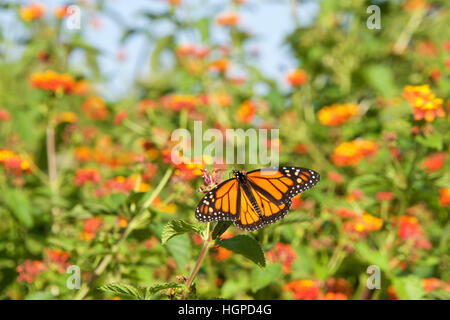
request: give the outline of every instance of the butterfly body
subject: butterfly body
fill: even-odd
[[[251,204],[260,217],[262,216],[261,209],[260,209],[254,196],[251,191],[251,187],[248,181],[246,172],[244,171],[233,170],[233,173],[235,177],[238,181],[240,186],[245,193],[245,194],[249,199]]]
[[[249,172],[233,170],[234,177],[221,183],[217,187],[206,194],[197,207],[196,212],[196,218],[202,222],[207,222],[221,220],[227,220],[234,221],[235,226],[244,230],[251,231],[256,230],[264,226],[275,222],[282,218],[288,213],[294,196],[314,186],[320,179],[320,175],[313,170],[295,167],[282,167],[278,168],[259,169]]]

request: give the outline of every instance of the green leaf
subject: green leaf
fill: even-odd
[[[364,74],[366,79],[370,86],[374,88],[380,94],[386,97],[393,97],[396,93],[396,88],[394,79],[394,75],[392,71],[389,67],[382,65],[372,65],[367,67]]]
[[[162,290],[174,288],[180,288],[181,286],[181,285],[174,282],[170,282],[170,283],[159,284],[148,288],[148,292],[151,294],[155,294],[161,291]]]
[[[164,227],[162,233],[161,240],[162,244],[164,244],[169,240],[174,237],[177,236],[190,232],[195,232],[193,233],[201,234],[201,230],[198,228],[188,223],[183,220],[172,220],[167,223]]]
[[[450,300],[450,291],[440,290],[433,290],[425,295],[424,297],[425,299],[440,300]]]
[[[357,188],[361,189],[364,186],[371,185],[375,185],[379,184],[383,182],[383,177],[373,174],[364,174],[366,175],[361,175],[354,178],[350,181],[347,187],[347,191],[350,192]]]
[[[252,291],[255,292],[265,287],[275,280],[279,278],[280,274],[281,274],[282,268],[281,264],[270,264],[264,269],[256,267],[252,269],[251,276],[251,281]]]
[[[110,195],[108,199],[109,200],[108,204],[109,203],[113,209],[117,209],[120,205],[124,204],[127,199],[127,196],[121,193],[114,193]]]
[[[215,226],[212,232],[212,239],[215,240],[219,238],[232,224],[234,222],[230,221],[219,221]]]
[[[178,268],[185,270],[191,258],[191,242],[187,234],[183,234],[183,235],[173,238],[167,241],[165,245],[167,250],[174,260]]]
[[[384,271],[388,270],[389,269],[388,264],[388,260],[387,256],[377,251],[371,249],[368,244],[362,242],[358,242],[355,246],[356,252],[361,258],[370,264],[376,265],[377,266]]]
[[[216,242],[216,244],[222,247],[244,256],[260,266],[265,267],[265,259],[263,251],[258,241],[251,237],[247,235],[238,235],[228,239],[223,239]]]
[[[128,284],[122,283],[111,283],[113,284],[108,284],[101,287],[98,289],[108,293],[123,295],[135,298],[141,300],[145,299],[146,294],[145,296],[146,289],[133,286]]]
[[[410,275],[406,277],[397,277],[393,278],[393,284],[396,293],[401,300],[415,300],[422,299],[424,295],[424,289],[421,282],[421,279],[415,276]]]
[[[195,22],[195,25],[199,32],[201,36],[203,42],[208,42],[210,38],[210,31],[209,33],[210,25],[209,25],[211,20],[205,17],[200,19]]]
[[[441,151],[443,147],[443,140],[442,136],[438,133],[434,133],[429,135],[425,137],[421,136],[416,136],[415,140],[419,143],[427,147],[431,148],[436,149],[439,151]]]
[[[31,209],[31,205],[27,196],[21,191],[16,189],[7,189],[3,190],[4,194],[4,200],[6,204],[17,219],[20,223],[29,228],[33,226],[33,219]]]

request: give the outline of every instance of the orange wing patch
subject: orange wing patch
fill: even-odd
[[[263,225],[263,221],[260,218],[259,214],[255,210],[255,209],[252,205],[250,200],[241,187],[240,189],[241,196],[240,207],[240,215],[239,220],[235,221],[235,225],[242,229],[247,230],[254,230],[259,228]]]
[[[196,210],[196,217],[199,221],[206,222],[218,220],[236,220],[238,217],[238,210],[237,206],[238,198],[238,181],[234,178],[224,182],[206,195],[200,202]]]
[[[296,195],[314,186],[320,179],[320,175],[316,172],[312,170],[298,167],[281,167],[276,170],[267,170],[263,169],[252,171],[247,174],[248,179],[253,188],[257,189],[260,193],[277,205],[286,204]]]
[[[252,193],[261,212],[261,216],[259,216],[249,199],[241,188],[241,194],[244,194],[241,198],[241,211],[239,220],[234,222],[235,226],[241,229],[248,231],[256,230],[268,224],[274,223],[286,215],[290,207],[291,202],[279,204],[273,202],[256,190],[252,189]]]
[[[294,181],[290,178],[285,176],[279,171],[264,171],[256,171],[248,174],[249,181],[256,185],[268,193],[276,200],[281,201],[284,194],[286,194],[291,186],[294,185]]]

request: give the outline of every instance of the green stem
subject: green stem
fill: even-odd
[[[150,206],[153,201],[159,194],[164,187],[168,181],[173,171],[171,166],[166,172],[164,176],[156,188],[152,193],[150,197],[144,204],[141,210],[141,213],[137,215],[131,220],[122,236],[117,242],[111,249],[112,253],[105,256],[95,270],[92,279],[87,283],[83,283],[82,287],[74,299],[79,300],[83,299],[90,290],[90,286],[97,277],[102,274],[111,261],[114,255],[117,251],[120,246],[134,229],[138,225],[137,221],[141,221],[145,216],[149,214],[146,209]]]
[[[208,251],[212,242],[211,234],[209,231],[210,222],[207,225],[207,233],[209,234],[208,238],[204,241],[204,244],[201,252],[199,258],[198,258],[196,263],[186,284],[185,298],[186,298],[188,294],[191,287],[192,283],[195,278],[195,277],[199,270],[202,263],[205,258]]]

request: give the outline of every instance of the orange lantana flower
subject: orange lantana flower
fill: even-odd
[[[240,21],[240,16],[235,12],[223,12],[225,13],[221,13],[217,18],[217,23],[223,26],[236,26]]]
[[[318,118],[321,124],[328,126],[338,126],[348,121],[350,118],[358,113],[358,106],[355,104],[345,104],[341,105],[334,105],[328,106],[321,108],[318,112]]]
[[[25,21],[29,21],[37,19],[40,19],[45,13],[45,6],[39,3],[36,3],[21,7],[20,11],[20,15],[21,19]]]
[[[305,71],[301,69],[296,69],[292,71],[291,71],[286,74],[286,81],[293,86],[298,86],[302,85],[307,81],[308,77]]]
[[[429,85],[425,84],[426,85],[414,86],[405,86],[403,93],[404,98],[408,101],[413,109],[414,115],[414,120],[418,121],[424,119],[428,122],[432,122],[437,117],[444,117],[445,113],[442,106],[443,104],[443,99],[435,97],[434,93],[430,90]]]
[[[317,281],[309,280],[297,280],[289,283],[284,286],[284,290],[292,292],[295,300],[315,300],[319,298],[321,293],[320,294],[320,289]]]
[[[378,149],[376,145],[373,141],[361,139],[357,139],[355,140],[341,143],[334,151],[332,155],[332,160],[335,164],[339,166],[354,165],[358,164],[361,160],[375,153]]]
[[[237,114],[238,112],[238,119],[243,122],[250,123],[253,121],[255,115],[256,109],[256,105],[250,100],[246,100],[238,109]]]
[[[30,83],[32,87],[37,88],[43,90],[47,90],[55,92],[61,90],[65,93],[71,93],[74,88],[76,84],[75,80],[69,74],[63,73],[59,73],[49,70],[44,72],[34,73],[30,76]]]

